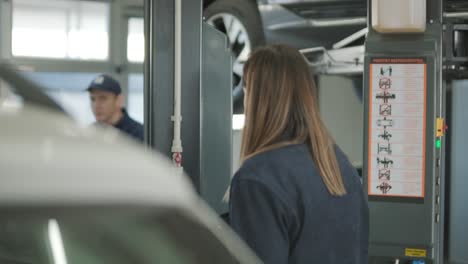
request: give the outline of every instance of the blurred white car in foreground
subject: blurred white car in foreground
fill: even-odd
[[[187,177],[174,169],[171,163],[163,157],[143,147],[113,130],[78,126],[64,114],[50,109],[51,103],[37,94],[31,96],[25,86],[34,86],[25,82],[8,69],[0,65],[0,76],[24,98],[24,104],[12,104],[0,99],[0,263],[14,264],[65,264],[84,263],[88,264],[155,263],[260,263],[258,259],[198,196]]]

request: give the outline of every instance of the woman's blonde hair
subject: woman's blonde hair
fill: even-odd
[[[245,125],[243,132],[241,151],[241,160],[243,161],[257,154],[283,146],[293,144],[306,143],[327,189],[332,195],[341,196],[346,194],[345,188],[335,152],[335,143],[325,126],[319,114],[317,99],[316,87],[307,63],[301,53],[295,49],[282,45],[272,45],[274,46],[263,47],[253,52],[244,66],[245,96]]]

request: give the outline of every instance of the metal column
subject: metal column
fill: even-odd
[[[443,263],[443,218],[443,198],[444,182],[442,173],[444,169],[444,140],[442,139],[440,149],[436,144],[436,118],[445,118],[445,92],[442,83],[442,0],[427,0],[427,24],[425,33],[395,34],[382,34],[374,31],[370,25],[366,46],[365,73],[364,79],[365,91],[365,104],[364,163],[365,189],[370,191],[374,186],[368,183],[369,177],[374,174],[369,170],[371,161],[371,150],[368,143],[373,124],[370,116],[372,93],[370,87],[372,62],[377,58],[386,58],[390,60],[398,58],[421,58],[425,65],[425,88],[426,95],[425,112],[425,138],[423,145],[425,150],[423,166],[423,195],[419,198],[384,195],[369,195],[370,219],[370,244],[369,249],[370,263]],[[368,0],[369,20],[368,24],[371,25],[372,0]],[[382,151],[388,151],[386,144]]]
[[[182,1],[182,59],[181,88],[182,98],[182,165],[185,171],[191,178],[194,185],[200,194],[217,213],[226,213],[227,207],[221,200],[230,180],[232,164],[232,69],[231,54],[228,48],[227,39],[225,35],[206,24],[202,24],[202,1]],[[171,147],[173,131],[173,124],[171,120],[173,113],[174,91],[174,17],[175,9],[173,0],[146,0],[145,5],[146,60],[145,65],[145,124],[146,144],[171,158]]]
[[[449,98],[452,102],[448,105],[450,116],[450,139],[449,148],[450,160],[447,164],[449,171],[449,176],[447,197],[449,201],[447,211],[447,228],[446,232],[447,242],[446,246],[449,263],[458,264],[464,264],[468,263],[468,253],[467,249],[468,241],[468,231],[465,225],[468,223],[467,196],[466,189],[468,186],[468,164],[466,161],[466,150],[468,146],[468,139],[465,134],[468,129],[468,109],[466,102],[468,95],[468,80],[457,80],[452,83]]]
[[[174,83],[174,39],[175,11],[174,0],[145,0],[145,69],[144,73],[145,77],[144,103],[145,115],[145,140],[148,145],[171,158],[171,147],[173,128],[171,117],[173,113]],[[200,116],[199,112],[200,106],[200,73],[202,6],[201,1],[182,1],[182,97],[182,131],[181,135],[183,144],[183,168],[189,174],[197,188],[199,188],[200,157],[199,152],[200,130]]]

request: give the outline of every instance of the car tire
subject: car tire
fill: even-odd
[[[204,11],[204,20],[213,25],[214,27],[227,35],[229,40],[231,50],[233,54],[233,58],[234,62],[233,67],[233,90],[240,87],[242,71],[238,64],[243,65],[243,64],[247,58],[243,49],[248,48],[249,53],[257,47],[265,44],[265,38],[260,15],[257,4],[255,0],[217,0],[208,6]],[[228,28],[225,24],[226,20],[222,17],[234,18],[242,25],[245,32],[241,34],[228,34]],[[234,113],[241,113],[243,110],[243,91],[234,91],[233,94]],[[229,39],[230,35],[235,35],[237,39]],[[246,33],[247,39],[245,40],[242,38],[244,33]]]
[[[253,47],[264,45],[265,41],[264,32],[263,33],[262,23],[258,9],[258,7],[255,0],[217,0],[206,8],[204,11],[204,16],[205,20],[208,20],[212,17],[218,14],[227,13],[232,15],[239,19],[239,20],[245,27],[247,31],[248,35]]]

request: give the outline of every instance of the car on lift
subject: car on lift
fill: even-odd
[[[261,263],[252,252],[199,197],[187,177],[163,156],[147,149],[115,130],[96,127],[80,127],[35,85],[0,63],[0,263],[11,264],[41,264],[110,263],[114,264],[133,263],[195,263]]]
[[[257,47],[265,44],[284,43],[300,49],[307,49],[313,47],[317,47],[323,50],[342,48],[333,45],[365,28],[367,23],[367,0],[203,0],[204,20],[227,35],[234,58],[233,69],[233,77],[234,87],[238,86],[241,80],[243,65],[247,59],[250,52]],[[234,93],[235,108],[239,108],[239,104],[242,104],[242,89],[238,89]],[[348,42],[346,46],[358,46],[363,44],[364,38],[360,37]],[[362,78],[358,78],[357,82],[362,82]]]

